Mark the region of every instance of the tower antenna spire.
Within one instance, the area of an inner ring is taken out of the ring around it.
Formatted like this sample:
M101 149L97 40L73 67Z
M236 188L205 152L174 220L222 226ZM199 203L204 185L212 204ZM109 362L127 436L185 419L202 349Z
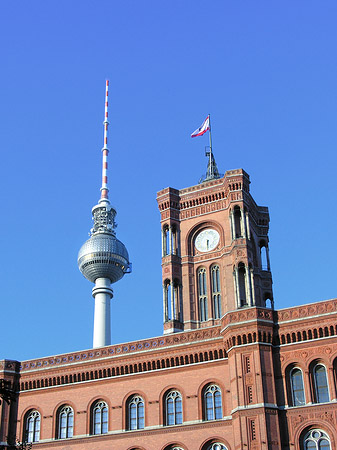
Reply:
M108 124L109 126L108 117L108 98L109 80L106 80L105 108L105 113L103 125L104 125L104 144L102 150L103 155L102 162L102 178L101 197L99 203L104 202L109 202L108 197L108 191L109 193L108 184L108 178L107 174L108 166L108 156L109 152L108 145Z

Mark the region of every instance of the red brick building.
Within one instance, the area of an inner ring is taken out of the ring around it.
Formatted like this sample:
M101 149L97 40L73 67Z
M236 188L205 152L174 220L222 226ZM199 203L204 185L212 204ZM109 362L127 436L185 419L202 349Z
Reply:
M40 449L192 450L309 449L337 449L337 407L336 397L337 351L337 299L275 311L268 251L269 209L257 205L249 193L249 175L241 169L227 171L225 175L182 190L168 188L159 192L157 198L161 214L164 332L160 337L21 362L4 360L0 362L0 376L12 390L16 399L2 401L0 408L0 444L6 447L7 440L16 436L22 441L33 442L33 448Z

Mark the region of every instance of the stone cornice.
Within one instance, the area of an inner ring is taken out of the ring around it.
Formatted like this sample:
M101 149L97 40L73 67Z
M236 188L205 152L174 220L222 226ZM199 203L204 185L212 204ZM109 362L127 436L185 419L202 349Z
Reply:
M301 319L307 319L333 313L337 313L337 298L334 299L318 302L302 305L274 311L275 323L276 321L279 325Z
M117 357L140 355L151 352L156 352L169 349L183 348L187 345L195 344L212 341L216 342L221 340L219 326L208 327L208 328L172 334L145 340L141 340L122 344L87 350L26 361L21 362L21 372L24 373L35 371L68 366L95 361L111 360Z

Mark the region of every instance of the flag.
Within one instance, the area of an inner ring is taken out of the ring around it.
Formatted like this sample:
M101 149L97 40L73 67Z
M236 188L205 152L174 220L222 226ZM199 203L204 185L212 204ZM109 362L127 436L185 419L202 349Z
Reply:
M193 137L202 136L206 131L210 130L210 125L209 114L201 126L192 133L191 135L192 139Z

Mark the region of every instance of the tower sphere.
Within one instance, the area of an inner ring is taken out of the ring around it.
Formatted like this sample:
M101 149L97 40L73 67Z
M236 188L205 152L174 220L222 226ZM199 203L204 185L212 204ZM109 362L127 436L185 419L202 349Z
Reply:
M92 235L82 246L78 255L78 266L83 275L91 282L95 282L97 278L107 278L111 280L111 283L115 283L122 278L129 268L129 256L124 244L120 241L112 234L103 232Z

